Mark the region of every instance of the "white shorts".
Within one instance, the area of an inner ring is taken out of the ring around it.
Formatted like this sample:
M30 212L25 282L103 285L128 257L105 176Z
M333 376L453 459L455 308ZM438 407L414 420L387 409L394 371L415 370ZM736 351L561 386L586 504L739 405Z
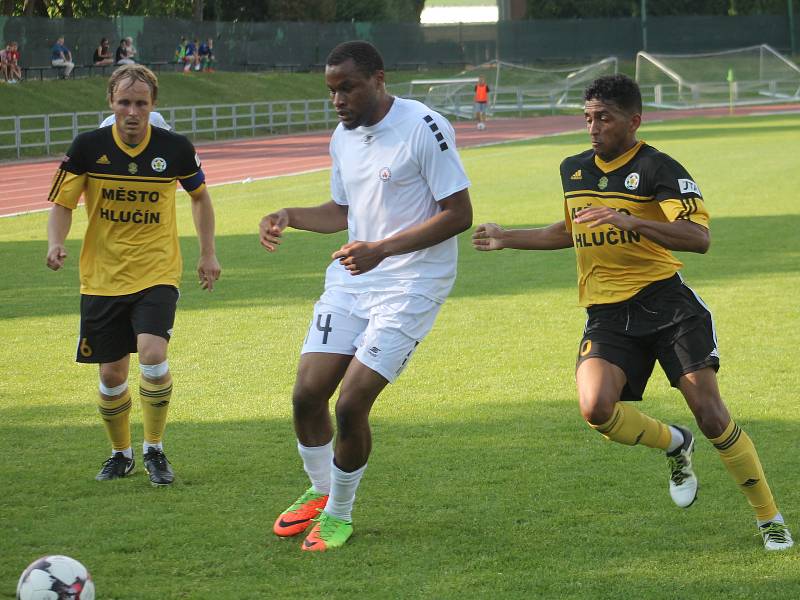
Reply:
M314 307L314 314L300 354L315 352L354 355L362 363L393 383L407 365L417 346L432 327L441 305L423 296L405 294L397 292L379 292L350 293L339 290L326 290Z

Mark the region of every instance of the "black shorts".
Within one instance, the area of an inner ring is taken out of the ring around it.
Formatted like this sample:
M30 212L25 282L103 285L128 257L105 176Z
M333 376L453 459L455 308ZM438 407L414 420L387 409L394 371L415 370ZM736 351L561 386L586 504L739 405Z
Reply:
M114 362L131 353L137 352L137 335L143 333L159 336L169 341L173 328L179 292L174 286L158 285L135 293L121 296L109 296L81 295L81 313L80 336L77 350L76 361L82 363L107 363Z
M675 388L683 375L708 367L719 370L719 362L714 325L711 313L699 297L676 275L668 279L652 283L628 300L617 303L591 306L587 311L588 317L578 354L576 368L586 359L594 357L602 358L621 368L628 379L621 393L620 400L641 400L656 360L660 363L671 385Z

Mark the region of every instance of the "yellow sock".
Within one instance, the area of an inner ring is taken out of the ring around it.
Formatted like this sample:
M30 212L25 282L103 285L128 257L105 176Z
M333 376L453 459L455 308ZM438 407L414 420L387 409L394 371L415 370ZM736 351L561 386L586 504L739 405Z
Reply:
M778 511L755 448L749 436L731 420L722 435L710 440L718 451L724 465L753 508L759 521L768 521L777 515Z
M140 396L143 414L144 438L145 442L156 444L160 443L165 429L169 405L172 392L172 378L168 372L165 382L157 384L150 382L140 376Z
M611 418L605 423L598 425L589 425L609 440L630 446L641 444L648 447L666 450L671 440L671 433L667 425L641 412L631 405L617 402Z
M112 445L114 451L121 451L131 447L130 419L131 399L130 390L126 389L124 393L117 398L110 399L100 394L98 400L98 410L104 422L105 428Z

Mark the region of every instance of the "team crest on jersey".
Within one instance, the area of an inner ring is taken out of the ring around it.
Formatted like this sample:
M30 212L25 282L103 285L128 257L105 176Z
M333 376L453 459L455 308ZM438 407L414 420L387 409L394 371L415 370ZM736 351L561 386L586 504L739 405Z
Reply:
M160 173L166 169L167 165L166 160L160 157L155 157L151 162L151 167L153 171Z
M383 167L379 172L379 177L381 181L386 182L390 181L391 177L391 170L387 167Z
M110 161L108 158L106 154L104 154L98 158L96 162L96 164L106 165L110 165Z
M128 172L132 175L136 174L138 171L138 167L136 163L135 162L131 162L128 166Z
M640 177L638 173L634 172L629 174L626 178L624 182L625 187L631 191L637 189L640 181Z
M693 180L687 179L678 179L679 189L682 194L693 194L697 196L702 198L699 188Z
M598 183L598 187L601 191L606 189L608 185L608 179L605 175L599 179Z

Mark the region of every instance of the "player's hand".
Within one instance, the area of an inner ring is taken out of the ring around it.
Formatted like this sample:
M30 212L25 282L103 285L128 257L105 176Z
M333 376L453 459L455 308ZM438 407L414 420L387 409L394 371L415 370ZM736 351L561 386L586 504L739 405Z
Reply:
M289 218L288 213L284 208L274 213L269 214L262 218L259 226L260 240L261 245L269 252L274 252L281 242L282 232L289 224Z
M332 254L332 259L339 259L339 262L349 271L351 275L357 275L368 272L374 268L387 256L383 250L380 242L370 242L354 241L344 245L338 250Z
M48 252L46 258L47 267L55 271L59 270L64 264L67 254L66 248L62 245L58 244L48 248Z
M197 272L199 277L199 281L201 288L213 292L214 282L220 278L221 272L221 268L215 255L205 256L201 255L198 264Z
M494 223L485 223L478 226L472 236L472 244L475 250L486 251L501 250L505 247L503 243L503 235L505 231L502 227Z
M592 207L582 209L576 212L574 223L588 223L590 228L597 227L601 225L613 225L620 229L628 231L633 230L636 226L637 219L631 215L616 211L612 208L604 206Z

